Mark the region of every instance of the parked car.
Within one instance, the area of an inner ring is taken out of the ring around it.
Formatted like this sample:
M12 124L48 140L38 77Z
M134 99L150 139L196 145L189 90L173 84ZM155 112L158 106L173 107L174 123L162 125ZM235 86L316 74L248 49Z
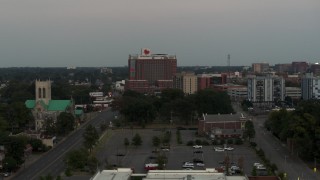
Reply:
M214 150L217 152L223 152L224 150L224 148L218 147L214 147Z
M193 148L197 149L201 149L202 147L202 145L194 145Z
M203 163L196 163L196 166L203 167L206 165Z
M231 147L230 147L225 147L224 149L228 151L231 151L235 149Z
M193 169L194 168L194 164L193 163L191 164L184 164L183 163L182 168Z
M5 177L9 177L10 176L10 172L4 172L3 175Z

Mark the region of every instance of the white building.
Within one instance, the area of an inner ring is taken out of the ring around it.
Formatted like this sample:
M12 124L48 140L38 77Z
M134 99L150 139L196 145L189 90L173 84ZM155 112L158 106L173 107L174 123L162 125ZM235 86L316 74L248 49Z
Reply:
M281 77L268 75L266 76L252 76L248 77L248 87L247 85L248 91L248 100L252 101L253 102L273 102L277 100L284 101L285 89L285 81L283 77Z
M93 176L90 180L105 180L109 179L116 180L130 180L132 176L133 177L140 177L144 180L163 180L161 179L180 180L248 180L250 179L246 176L236 175L231 176L227 176L223 173L219 172L218 171L214 169L196 170L150 170L145 174L133 174L132 170L128 168L120 168L116 170L104 170L100 171Z
M287 96L292 98L293 99L300 99L301 97L301 88L299 87L285 87L285 97L287 97Z
M241 101L245 99L247 99L248 95L248 91L247 87L240 86L237 88L230 88L227 90L228 94L232 100L237 101Z
M301 82L301 95L303 100L314 99L320 99L320 77L315 77L314 78L313 73L307 73L302 77Z

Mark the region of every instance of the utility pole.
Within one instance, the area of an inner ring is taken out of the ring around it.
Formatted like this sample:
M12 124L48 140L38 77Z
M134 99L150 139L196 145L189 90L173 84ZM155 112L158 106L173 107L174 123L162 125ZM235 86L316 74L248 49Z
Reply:
M229 53L227 57L228 58L227 62L228 66L228 78L230 78L230 59L231 57Z

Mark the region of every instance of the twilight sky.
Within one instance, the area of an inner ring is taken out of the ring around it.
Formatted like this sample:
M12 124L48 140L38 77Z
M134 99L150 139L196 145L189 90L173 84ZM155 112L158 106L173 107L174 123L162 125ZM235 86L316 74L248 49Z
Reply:
M211 66L227 66L227 54L231 53L231 65L250 65L254 62L268 62L272 65L279 63L291 63L291 61L297 61L320 62L320 0L163 0L159 1L153 0L0 0L0 67L60 67L75 66L79 67L120 66L127 65L128 54L139 54L142 47L150 48L153 53L177 54L178 66L204 65Z

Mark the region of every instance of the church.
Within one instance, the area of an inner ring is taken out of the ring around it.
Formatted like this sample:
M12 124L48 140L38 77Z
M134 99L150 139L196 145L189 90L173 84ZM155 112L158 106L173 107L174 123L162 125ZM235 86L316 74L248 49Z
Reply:
M74 114L74 104L72 100L52 100L51 97L51 82L50 80L44 81L36 80L35 83L35 99L33 100L27 100L25 103L26 107L32 111L33 116L35 120L35 130L39 132L44 130L44 126L46 121L51 120L55 123L57 120L57 118L61 112L65 112Z

